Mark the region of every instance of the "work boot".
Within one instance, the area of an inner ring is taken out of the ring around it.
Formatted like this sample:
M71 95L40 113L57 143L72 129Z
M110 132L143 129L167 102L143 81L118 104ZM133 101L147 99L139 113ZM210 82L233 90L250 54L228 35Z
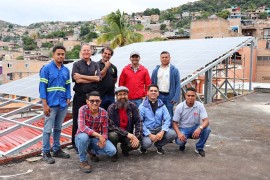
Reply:
M70 155L66 153L63 151L62 150L62 149L57 150L59 151L53 152L53 157L57 157L66 159L70 158Z
M83 162L80 162L79 167L80 165L80 170L85 173L90 173L92 171L91 167L88 163L87 161Z
M54 164L55 163L55 159L53 158L52 157L50 153L50 152L45 153L44 151L43 154L42 160L48 164Z

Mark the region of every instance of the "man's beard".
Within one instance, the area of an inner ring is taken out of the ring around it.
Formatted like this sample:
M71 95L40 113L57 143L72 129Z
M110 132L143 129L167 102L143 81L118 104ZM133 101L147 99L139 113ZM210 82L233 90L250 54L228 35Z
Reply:
M116 104L118 109L127 109L128 105L128 100L124 99L126 100L120 99L122 100L117 100Z

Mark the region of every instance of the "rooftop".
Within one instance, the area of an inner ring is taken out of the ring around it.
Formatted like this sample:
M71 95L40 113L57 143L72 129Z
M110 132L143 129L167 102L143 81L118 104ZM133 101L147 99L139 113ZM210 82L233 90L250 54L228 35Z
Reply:
M270 141L269 137L270 127L269 119L270 113L270 93L254 93L236 98L223 103L217 104L212 104L207 107L212 132L205 147L206 157L200 157L194 153L194 145L195 141L189 140L185 153L179 152L176 144L170 144L164 147L166 155L158 155L153 148L149 150L148 154L142 155L137 151L133 151L130 156L126 158L121 155L118 162L112 164L106 156L100 156L101 161L97 163L91 163L94 172L86 174L80 172L78 165L78 155L72 150L64 150L71 154L71 159L56 159L56 163L52 165L48 165L41 161L33 162L24 161L19 163L5 165L0 168L0 179L50 179L55 178L60 179L85 179L87 178L96 179L112 179L209 179L270 179L269 165L270 163L269 149Z

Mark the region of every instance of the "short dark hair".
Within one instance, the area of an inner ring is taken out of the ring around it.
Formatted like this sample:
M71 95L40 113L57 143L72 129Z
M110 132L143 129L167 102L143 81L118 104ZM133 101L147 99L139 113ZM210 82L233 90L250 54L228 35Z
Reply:
M86 94L87 101L90 97L91 96L97 96L101 98L101 96L99 92L97 91L91 91L91 92Z
M161 56L163 54L168 54L170 57L170 53L167 51L162 51L160 55Z
M151 87L156 87L159 91L159 89L158 85L154 84L150 84L152 85L149 85L148 90L149 91Z
M53 52L54 53L55 53L57 49L61 49L65 51L66 53L66 48L64 46L60 45L56 45L55 47L54 45Z
M113 49L107 46L101 49L101 53L104 53L105 50L109 50L111 52L111 56L113 56L114 52Z
M188 87L186 90L186 92L191 91L195 92L196 94L196 89L192 87Z

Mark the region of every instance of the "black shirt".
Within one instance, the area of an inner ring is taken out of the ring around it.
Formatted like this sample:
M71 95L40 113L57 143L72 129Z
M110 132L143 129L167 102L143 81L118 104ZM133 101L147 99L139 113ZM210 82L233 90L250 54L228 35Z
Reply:
M106 74L98 84L97 89L101 95L102 96L106 95L110 96L114 96L115 83L114 79L117 79L117 68L112 63L109 68L106 73ZM102 61L101 59L99 62L97 62L100 68L100 72L101 71L104 69L105 65Z
M153 113L155 114L156 111L158 107L158 100L157 100L154 102L153 102L149 100L149 102L151 106Z
M85 60L81 59L73 64L72 73L72 81L75 82L74 88L73 89L75 92L76 93L80 95L84 95L92 91L98 90L97 89L97 84L96 82L88 83L76 83L76 82L73 77L74 72L75 73L78 73L82 75L93 76L99 76L100 78L100 71L98 63L95 62L91 60L91 63L88 65Z

